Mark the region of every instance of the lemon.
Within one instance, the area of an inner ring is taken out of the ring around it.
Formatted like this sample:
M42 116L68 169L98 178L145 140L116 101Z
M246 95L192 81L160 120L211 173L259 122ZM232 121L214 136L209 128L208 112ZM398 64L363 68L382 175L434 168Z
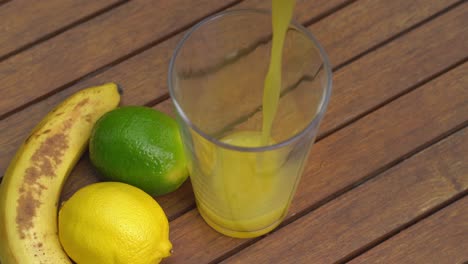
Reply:
M59 212L59 237L62 245L67 254L78 264L105 264L109 263L118 264L148 264L159 263L161 259L169 256L172 246L169 240L169 227L167 218L160 206L153 198L138 188L120 182L102 182L89 185L77 191L62 207Z
M127 106L110 111L98 120L93 129L90 140L89 149L91 162L107 179L127 183L137 187L152 195L162 195L174 191L188 178L188 171L182 143L177 123L170 117L151 108L138 106Z

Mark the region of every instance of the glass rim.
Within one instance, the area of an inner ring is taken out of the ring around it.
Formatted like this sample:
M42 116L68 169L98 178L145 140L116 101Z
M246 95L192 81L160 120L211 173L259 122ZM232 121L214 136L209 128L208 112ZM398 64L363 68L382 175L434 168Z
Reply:
M170 96L175 108L179 115L187 125L197 133L210 142L226 149L244 152L260 152L278 149L291 144L299 140L315 127L318 127L328 105L331 94L332 86L332 69L327 55L324 49L312 33L292 18L291 23L294 26L310 40L318 50L326 75L327 82L324 93L320 101L317 113L311 121L301 131L286 139L275 144L257 147L246 147L233 145L225 143L207 134L193 123L187 116L177 100L175 94L173 82L172 80L175 62L179 53L187 40L200 28L205 25L216 20L229 15L235 15L241 13L250 13L271 16L271 12L266 10L256 9L237 9L219 12L200 21L189 29L178 43L169 63L168 81L167 82Z

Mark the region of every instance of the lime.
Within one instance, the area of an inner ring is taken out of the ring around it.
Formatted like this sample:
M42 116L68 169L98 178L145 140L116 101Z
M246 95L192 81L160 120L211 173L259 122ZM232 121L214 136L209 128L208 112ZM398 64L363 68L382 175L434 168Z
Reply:
M62 245L67 254L77 263L96 264L118 263L147 264L159 263L162 258L168 257L171 253L172 245L169 239L169 226L167 217L157 202L150 196L138 188L120 182L102 182L89 185L77 191L62 207L59 212L59 237Z
M90 140L89 150L91 162L107 179L127 183L137 187L152 195L162 195L176 190L189 177L182 142L177 124L173 118L151 108L138 106L126 106L114 110L107 113L98 120L93 129Z

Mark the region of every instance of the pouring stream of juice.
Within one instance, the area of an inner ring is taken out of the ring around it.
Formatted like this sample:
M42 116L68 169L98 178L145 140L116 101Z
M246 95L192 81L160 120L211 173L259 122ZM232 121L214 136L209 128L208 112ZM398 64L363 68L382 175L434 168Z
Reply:
M282 52L287 30L291 20L295 2L295 0L272 0L272 16L273 36L270 62L266 78L264 83L263 106L262 142L265 146L270 140L272 124L277 111L282 81L281 80Z

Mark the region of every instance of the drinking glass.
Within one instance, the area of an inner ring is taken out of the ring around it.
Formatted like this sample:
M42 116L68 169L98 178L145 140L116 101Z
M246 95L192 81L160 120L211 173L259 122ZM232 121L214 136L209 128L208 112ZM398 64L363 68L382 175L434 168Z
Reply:
M283 48L281 93L277 111L272 127L270 140L264 144L257 144L262 127L262 101L265 77L269 66L272 32L270 12L258 10L235 10L220 13L203 20L187 32L177 47L170 62L168 84L171 97L175 108L188 161L188 167L198 210L203 218L212 228L228 236L243 238L260 236L277 227L285 217L299 181L331 94L332 75L327 56L320 44L309 31L294 21L289 26ZM234 144L238 138L243 144Z

